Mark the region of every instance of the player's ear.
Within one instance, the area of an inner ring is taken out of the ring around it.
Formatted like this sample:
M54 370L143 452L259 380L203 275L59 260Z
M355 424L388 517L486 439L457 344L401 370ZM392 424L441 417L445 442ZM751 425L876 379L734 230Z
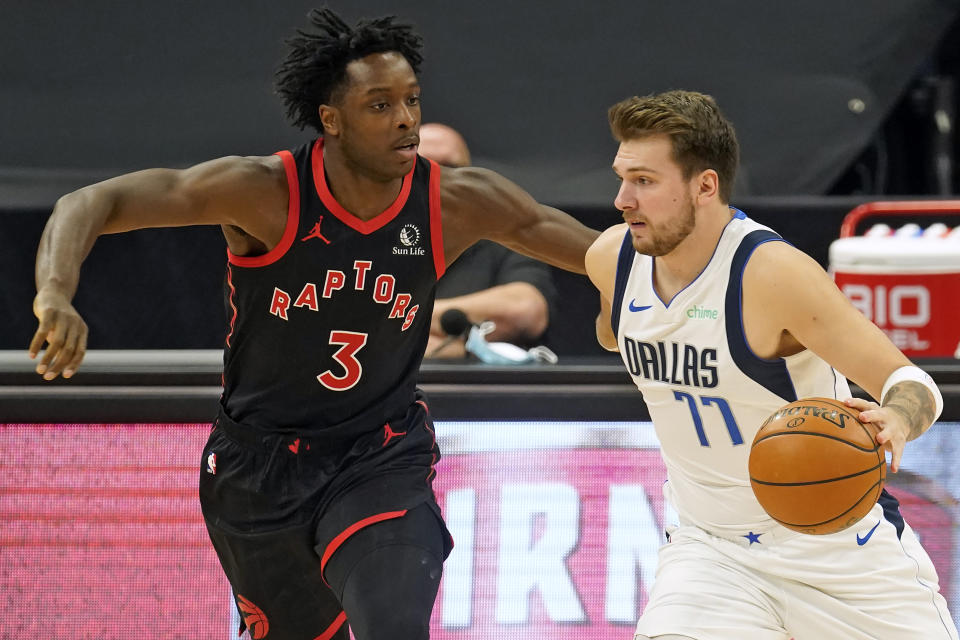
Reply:
M698 204L704 204L709 200L718 197L719 193L719 177L716 171L712 169L708 169L701 172L697 178L697 185L696 194Z
M318 111L323 130L325 136L339 136L340 114L338 108L325 104L318 106Z

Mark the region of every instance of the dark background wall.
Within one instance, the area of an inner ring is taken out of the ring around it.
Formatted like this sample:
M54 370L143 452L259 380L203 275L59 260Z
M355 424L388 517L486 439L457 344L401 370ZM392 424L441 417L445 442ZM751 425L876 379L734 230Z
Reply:
M940 66L954 61L939 48L960 10L960 0L876 0L848 3L819 0L790 3L750 0L722 3L682 0L667 3L632 0L449 3L441 0L333 0L328 4L349 19L395 13L415 24L425 37L424 118L450 123L464 132L479 163L501 170L542 199L567 206L607 204L611 189L610 158L615 147L606 128L606 108L623 97L674 88L691 88L714 94L739 130L744 152L738 195L826 194L867 145L917 78L945 75ZM0 4L0 186L11 194L32 184L46 198L71 183L146 166L180 166L227 154L265 154L297 144L303 137L287 125L271 85L273 71L283 54L282 40L304 24L311 1L186 2L44 1Z
M466 135L478 164L497 169L546 202L564 207L593 228L603 228L619 220L611 202L616 187L609 166L615 147L606 125L606 107L625 96L688 87L714 94L739 130L744 156L734 202L825 263L827 245L836 237L842 215L860 201L890 194L944 194L956 190L956 125L951 127L957 90L960 0L873 0L868 3L774 3L749 0L734 3L613 1L452 3L430 0L343 2L328 3L349 20L395 12L415 24L427 40L423 75L425 119L450 123ZM288 126L272 89L272 73L283 53L282 39L304 24L311 2L119 2L64 0L0 5L0 348L24 348L32 332L33 260L42 225L58 195L119 172L152 166L183 166L225 154L266 154L295 145L309 135ZM224 321L220 291L225 247L217 229L149 230L100 239L86 264L76 303L91 322L91 348L217 347L222 343ZM563 353L595 352L591 330L596 299L585 279L558 272L562 300L550 340Z

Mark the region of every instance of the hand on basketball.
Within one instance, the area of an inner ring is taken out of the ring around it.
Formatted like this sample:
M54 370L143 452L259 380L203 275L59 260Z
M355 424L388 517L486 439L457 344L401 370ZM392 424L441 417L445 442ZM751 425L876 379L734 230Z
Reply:
M52 380L62 373L64 378L70 378L76 371L83 359L86 349L88 330L87 325L72 305L67 297L58 292L40 291L34 299L33 310L39 321L39 326L29 346L29 356L35 359L45 342L48 346L36 368L37 373L43 376L45 380Z
M845 404L860 411L858 418L863 422L873 423L879 430L875 440L887 451L891 452L890 470L897 473L902 455L909 432L909 426L900 413L891 409L885 408L874 402L858 398L845 399Z

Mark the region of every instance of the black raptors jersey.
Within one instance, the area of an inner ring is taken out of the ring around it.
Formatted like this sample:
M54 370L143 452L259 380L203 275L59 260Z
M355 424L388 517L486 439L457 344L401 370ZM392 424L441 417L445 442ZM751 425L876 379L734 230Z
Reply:
M323 139L280 154L286 169L290 198L286 230L279 244L264 256L242 257L229 253L226 287L230 325L225 349L223 405L227 414L236 421L277 431L302 434L324 430L328 435L380 428L386 421L403 414L415 399L415 381L429 335L436 281L445 268L440 223L439 170L434 163L419 157L412 171L404 177L400 194L387 210L365 222L340 207L329 191L323 167Z

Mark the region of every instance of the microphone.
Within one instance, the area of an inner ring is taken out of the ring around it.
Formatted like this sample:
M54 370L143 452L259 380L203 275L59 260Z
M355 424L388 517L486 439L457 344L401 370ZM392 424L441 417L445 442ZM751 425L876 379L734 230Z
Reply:
M487 321L475 326L462 310L454 308L446 311L440 317L441 327L449 336L440 349L452 340L466 335L465 351L473 355L483 363L498 365L510 365L540 362L557 363L558 357L544 345L525 350L513 344L505 342L489 342L485 337L495 330L495 323Z
M459 337L465 335L471 326L469 319L463 310L452 308L444 312L440 317L440 326L447 335L453 337Z
M471 325L467 316L461 309L451 308L441 314L439 322L441 328L448 336L425 357L432 358L442 351L449 345L457 340L465 337Z

